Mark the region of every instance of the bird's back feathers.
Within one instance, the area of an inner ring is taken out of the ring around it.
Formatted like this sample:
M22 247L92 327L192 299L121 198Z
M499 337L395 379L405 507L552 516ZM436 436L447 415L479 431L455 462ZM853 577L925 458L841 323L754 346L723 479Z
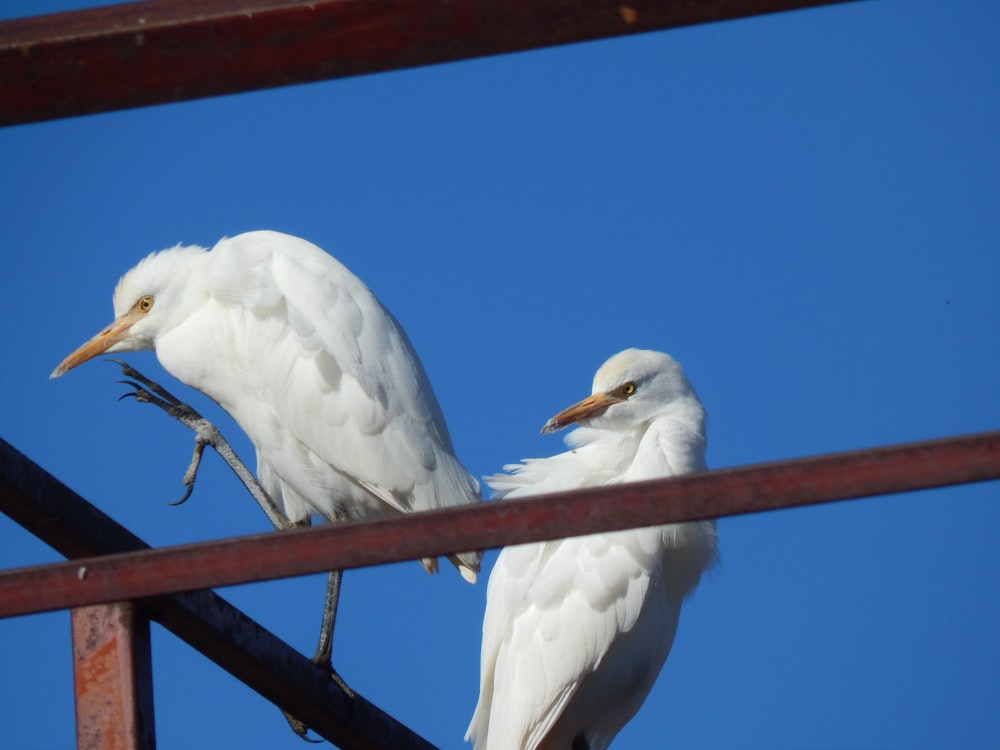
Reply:
M188 285L187 313L160 333L155 346L162 365L181 380L212 397L240 424L258 450L258 473L294 522L315 512L329 519L374 517L478 502L480 487L455 456L444 418L425 372L404 331L368 288L336 259L304 239L261 230L222 240L200 261L197 285ZM171 263L171 256L195 252L188 248L176 248L144 260L147 274ZM480 553L467 553L458 562L467 578L478 569Z

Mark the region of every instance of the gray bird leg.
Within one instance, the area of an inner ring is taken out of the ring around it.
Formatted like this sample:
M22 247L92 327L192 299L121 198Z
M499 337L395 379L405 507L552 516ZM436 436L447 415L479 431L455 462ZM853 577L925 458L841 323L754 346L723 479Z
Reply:
M319 639L316 651L312 658L313 662L321 666L331 664L333 630L336 618L342 577L342 570L329 572Z
M110 360L118 364L128 381L121 381L135 390L121 397L134 397L138 402L154 404L195 432L195 447L191 462L184 475L182 482L186 488L184 496L172 505L184 503L191 495L205 445L213 447L244 485L275 528L279 530L291 528L292 524L238 457L232 447L215 426L191 407L183 403L159 385L125 363L117 360Z
M329 668L333 680L352 698L354 694L332 666L332 642L339 600L342 578L342 570L328 572L328 577L319 637L316 650L311 660L317 665ZM335 523L346 520L346 516L337 513L331 521Z
M342 575L342 571L330 571L328 577L320 634L316 651L311 661L319 666L329 670L331 678L344 692L349 697L354 698L354 692L339 675L332 665L332 639L337 611ZM283 711L283 715L294 733L304 740L311 742L317 742L307 735L308 727L302 722L293 716Z
M353 696L353 692L343 681L332 667L332 645L333 633L337 614L342 578L342 571L337 570L328 572L327 584L324 601L320 632L316 649L311 661L319 666L329 668L333 678L347 694ZM311 525L308 519L296 525L303 527ZM333 523L345 519L336 518Z
M212 446L245 486L275 528L279 530L310 525L308 521L293 524L277 506L216 427L191 407L183 403L158 384L120 360L111 360L119 366L127 381L120 381L135 389L121 398L134 397L138 402L154 404L195 432L195 447L191 462L182 480L186 489L184 497L170 504L175 505L185 502L191 495L205 446ZM350 698L355 695L331 665L332 639L339 599L342 571L331 571L328 576L321 627L317 648L311 661L329 670L331 677ZM321 742L308 737L308 727L295 717L282 712L293 732L308 742Z

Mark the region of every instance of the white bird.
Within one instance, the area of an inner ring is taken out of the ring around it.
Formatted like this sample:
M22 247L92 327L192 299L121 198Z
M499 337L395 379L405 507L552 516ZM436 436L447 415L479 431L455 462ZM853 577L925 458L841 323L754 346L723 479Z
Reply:
M329 520L369 518L480 502L479 484L456 459L444 418L424 370L401 326L357 277L324 250L302 239L273 231L255 231L220 240L211 250L195 246L179 246L149 255L120 279L113 295L115 321L68 356L52 373L53 378L99 354L153 349L167 372L212 398L236 420L255 446L260 482L292 523L302 523L315 513ZM476 551L450 557L465 579L474 583L482 555ZM422 560L429 572L437 571L436 559Z
M622 531L509 547L503 549L489 578L482 640L480 697L466 735L476 750L603 750L641 707L671 649L682 604L717 558L714 520ZM592 395L554 416L542 429L543 434L577 422L581 426L565 438L571 451L504 467L508 473L486 478L500 498L518 498L536 494L667 477L705 470L705 411L678 364L664 353L629 348L606 361L594 376Z

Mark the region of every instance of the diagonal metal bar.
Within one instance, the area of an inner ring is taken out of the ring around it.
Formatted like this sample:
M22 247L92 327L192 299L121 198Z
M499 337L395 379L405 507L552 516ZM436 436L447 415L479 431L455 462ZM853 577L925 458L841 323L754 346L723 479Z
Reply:
M148 616L283 710L299 719L314 732L343 750L436 750L435 746L358 694L350 699L329 676L328 671L318 666L211 591L194 591L186 593L143 599L137 603Z
M434 750L434 746L357 694L353 701L342 692L325 671L211 591L196 591L188 593L154 597L138 602L141 614L155 621L279 707L305 722L314 732L345 750L387 748L406 750ZM148 549L148 545L46 472L4 441L0 439L0 510L67 557L92 556Z
M974 435L735 468L670 479L415 514L381 521L350 522L312 529L286 531L10 571L0 573L0 617L251 581L256 581L419 558L441 554L613 530L731 515L1000 478L1000 431ZM2 506L4 479L0 475L0 502Z
M17 124L432 64L849 1L839 0L566 0L437 0L313 0L152 0L0 22L0 125Z

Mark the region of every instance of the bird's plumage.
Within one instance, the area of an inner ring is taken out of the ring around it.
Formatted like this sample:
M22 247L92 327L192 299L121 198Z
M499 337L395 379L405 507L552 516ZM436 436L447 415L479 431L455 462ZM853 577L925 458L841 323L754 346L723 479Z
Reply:
M165 369L180 380L210 396L234 418L255 445L260 482L293 523L316 513L328 519L367 518L478 502L479 484L456 459L445 421L423 367L402 328L362 282L328 253L303 239L271 231L256 231L221 240L211 249L179 246L150 255L122 277L113 295L116 321L134 318L122 339L105 348L108 353L152 348ZM465 577L475 579L480 553L465 553L453 559ZM148 297L151 308L142 315L133 312Z
M697 522L630 530L504 548L490 576L483 628L480 698L466 736L477 750L599 750L605 747L641 706L670 651L682 603L716 559L715 522ZM555 416L545 427L573 422L583 425L566 437L571 451L504 467L509 473L486 478L499 497L511 499L541 493L664 477L705 470L705 412L678 365L667 354L631 349L611 357L595 374L592 396Z

